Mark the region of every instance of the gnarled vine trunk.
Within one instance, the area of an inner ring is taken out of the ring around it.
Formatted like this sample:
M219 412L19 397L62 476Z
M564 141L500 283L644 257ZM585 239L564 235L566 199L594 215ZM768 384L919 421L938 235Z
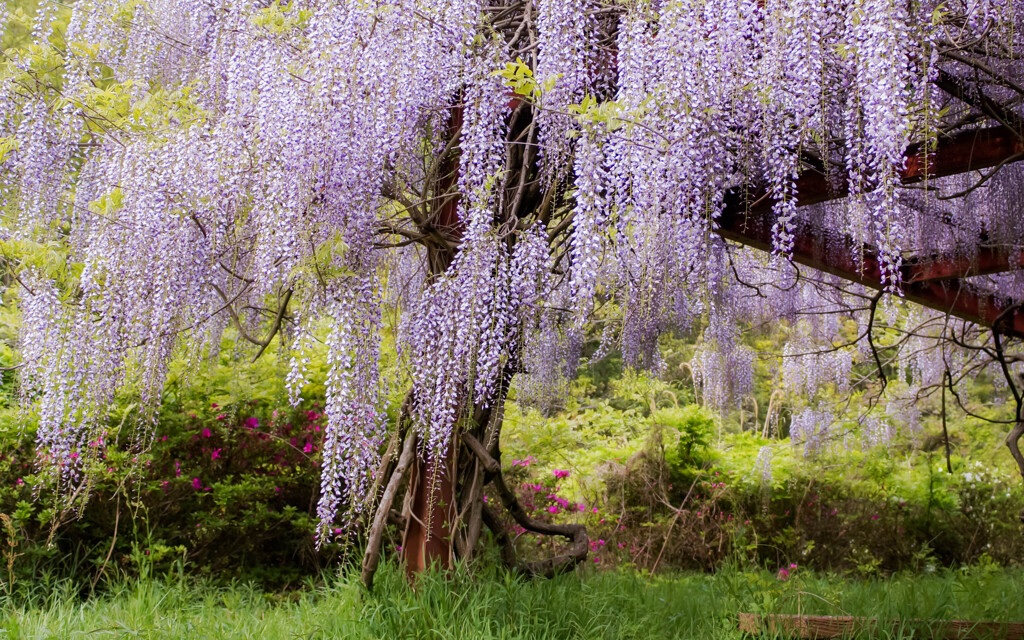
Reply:
M453 451L449 450L448 454L441 461L429 461L419 454L414 457L408 481L408 510L403 513L405 524L401 553L407 573L411 577L433 565L449 570L453 564L452 531L455 515L454 505L455 501L454 470L452 462Z
M387 521L404 527L401 545L401 556L409 579L432 565L450 570L456 561L471 561L479 547L483 527L487 528L500 548L502 563L520 575L549 577L574 568L586 559L590 542L583 524L553 524L530 517L519 502L514 489L507 484L501 470L499 442L502 412L489 408L476 410L471 422L451 445L442 467L424 458L416 445L417 435L411 428L405 433L402 453L386 472L387 482L371 528L363 563L362 579L368 588L372 588L374 574L378 565ZM570 544L564 552L548 559L528 562L520 561L506 526L493 502L484 503L484 487L490 487L499 504L519 527L533 533L567 538ZM392 508L398 489L404 482L406 499L400 516ZM511 367L502 384L500 398L504 400L511 374Z

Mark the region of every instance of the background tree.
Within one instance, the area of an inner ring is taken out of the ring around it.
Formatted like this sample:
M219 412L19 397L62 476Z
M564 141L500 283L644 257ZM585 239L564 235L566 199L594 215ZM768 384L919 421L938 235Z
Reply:
M529 574L551 574L585 558L588 539L581 525L552 525L529 518L503 479L500 461L502 410L512 387L522 401L542 402L571 376L592 329L600 328L598 355L616 346L631 367L659 368L658 339L666 331L700 331L702 348L692 367L704 397L720 407L741 400L750 386L752 353L737 337L747 323L795 321L808 348L791 359L836 354L831 366L804 369L803 384L811 386L864 356L874 363L879 399L897 361L911 396L948 388L950 377L998 366L1018 405L1009 444L1022 469L1020 362L1010 351L1024 332L1020 267L1024 242L1021 100L1024 5L1018 0L941 3L874 0L596 2L591 0L330 2L251 3L231 0L85 0L70 7L48 2L1 16L28 28L31 43L7 51L0 88L5 255L22 300L21 383L25 404L39 412L38 463L69 496L85 496L114 396L132 393L143 408L136 445L144 448L170 357L186 354L198 363L220 349L227 328L256 359L270 347L290 352L289 389L299 396L309 351L324 347L328 357L326 431L319 513L323 541L333 534L335 520L367 526L364 580L371 583L388 519L405 526L404 557L411 570L473 556L484 527L492 529L507 564ZM541 563L519 562L497 511L482 498L493 485L505 514L529 531L569 538L567 552ZM808 445L828 431L828 410L813 406L792 423ZM396 343L399 362L381 367L381 341ZM934 310L907 312L899 296ZM844 333L844 316L860 327L852 339ZM393 421L386 414L390 397L400 397Z

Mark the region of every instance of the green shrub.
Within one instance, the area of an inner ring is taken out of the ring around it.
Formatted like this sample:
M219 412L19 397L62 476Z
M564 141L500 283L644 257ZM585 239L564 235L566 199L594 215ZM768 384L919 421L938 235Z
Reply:
M168 572L182 566L191 572L226 579L254 580L267 586L283 587L318 573L337 559L344 549L333 543L316 549L314 535L321 444L325 419L315 399L295 408L288 405L272 357L266 362L246 367L223 362L207 371L194 372L187 385L180 371L173 373L155 424L152 442L143 447L133 445L128 423L113 416L100 465L92 476L88 500L69 505L59 501L43 479L34 475L33 426L14 427L19 414L9 409L0 462L0 512L10 515L17 537L14 583L69 578L90 587L97 579ZM126 401L120 413L130 412L132 405Z

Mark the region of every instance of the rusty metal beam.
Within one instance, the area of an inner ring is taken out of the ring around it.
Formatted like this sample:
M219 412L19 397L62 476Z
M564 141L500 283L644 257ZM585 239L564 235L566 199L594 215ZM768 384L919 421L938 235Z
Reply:
M1024 255L983 248L973 260L933 257L909 261L904 267L904 296L911 301L987 327L996 327L1006 334L1024 338L1024 313L992 295L972 290L962 279L968 276L996 273L1024 265ZM905 167L900 173L901 182L908 184L993 167L1024 159L1024 137L1005 126L961 132L941 140L930 150L920 146L909 148ZM797 223L794 229L793 261L877 290L881 288L881 269L876 249L863 246L847 236L814 227L806 223ZM765 251L772 251L773 198L767 190L742 187L727 192L722 214L717 221L717 232L726 239ZM797 206L805 206L849 196L849 186L844 177L833 181L818 171L805 171L797 181Z
M914 258L905 262L903 270L905 282L914 282L930 280L937 280L995 274L1024 268L1024 250L1003 248L980 247L973 258L933 255L926 258Z
M940 139L931 150L921 145L913 145L908 149L905 166L899 173L902 184L912 184L943 177L989 168L1024 159L1024 134L1003 126L968 130ZM817 171L804 171L797 180L797 206L804 206L849 196L850 190L844 174L837 180L830 181L827 176ZM767 192L761 191L762 198L752 200L757 204L756 209L771 210L773 200Z

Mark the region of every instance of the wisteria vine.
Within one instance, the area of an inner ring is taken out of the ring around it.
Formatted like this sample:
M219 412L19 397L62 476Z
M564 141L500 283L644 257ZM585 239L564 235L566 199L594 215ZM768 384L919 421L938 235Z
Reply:
M1010 162L986 175L925 176L922 189L901 182L909 149L934 149L942 140L989 125L1021 126L1024 1L1007 0L901 3L890 0L670 0L603 3L589 0L297 0L267 3L232 0L83 0L70 6L44 0L35 15L18 17L0 8L0 21L26 20L27 41L9 56L0 75L0 186L5 254L11 255L22 315L20 350L22 399L39 412L39 464L67 487L79 480L107 429L106 414L119 392L132 391L150 416L160 398L170 360L184 353L208 357L228 332L259 354L277 347L291 360L287 389L298 401L312 348L327 350L327 424L319 515L325 537L338 517L360 517L373 508L388 435L386 389L407 386L409 415L425 456L440 459L473 414L504 403L511 383L522 401L550 407L592 342L600 355L617 347L629 365L660 371L659 337L670 331L701 335L690 369L702 398L722 410L742 403L752 388L755 358L739 329L787 320L795 331L777 373L786 393L812 398L792 416L791 433L811 451L821 448L835 417L813 400L823 384L846 393L857 362L900 367L908 397L946 385L951 371L991 365L992 349L974 325L950 328L949 317L931 310L908 315L868 290L902 296L922 255L971 260L998 249L1010 263L963 276L965 291L1000 302L1012 317L1024 297L1018 254L1024 247L1024 171ZM756 192L771 202L769 257L734 244L721 228L738 195ZM809 231L828 235L821 245L855 264L846 279L793 265ZM802 179L812 174L849 197L805 206ZM393 328L402 365L392 380L379 367L382 336ZM906 335L877 346L873 330L883 320ZM867 430L873 441L887 438L892 419L879 417ZM908 402L893 402L889 412L909 420ZM956 97L936 81L968 84ZM770 451L755 472L770 479ZM397 310L398 327L386 327L385 310Z

